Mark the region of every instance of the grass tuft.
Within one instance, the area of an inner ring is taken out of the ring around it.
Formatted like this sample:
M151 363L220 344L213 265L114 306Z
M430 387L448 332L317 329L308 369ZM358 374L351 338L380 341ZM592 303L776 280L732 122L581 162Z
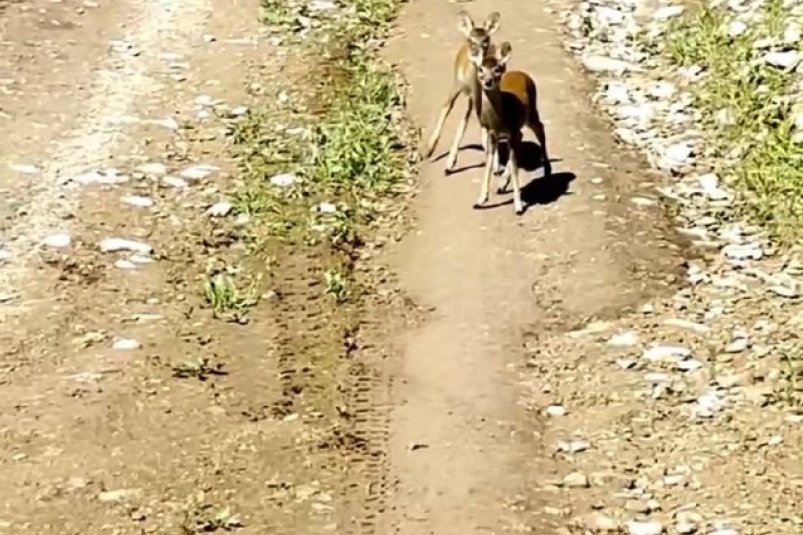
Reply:
M379 221L393 212L393 200L408 189L414 159L409 149L410 130L403 121L402 85L393 70L378 59L376 50L403 2L399 0L341 0L333 10L310 11L306 3L263 0L265 20L282 35L302 34L310 57L318 58L318 64L311 66L319 82L311 94L296 95L253 112L237 124L231 138L239 148L246 185L234 197L236 211L252 216L265 235L254 246L264 250L264 239L279 240L294 245L314 246L324 243L333 251L351 255ZM337 303L345 302L356 293L344 289L354 287L348 262L334 261L338 278L326 281L327 293L334 295ZM292 174L296 179L290 184L273 184L270 178L278 174Z
M795 73L768 64L763 58L769 49L755 46L758 40L770 40L777 45L770 49L781 49L780 41L785 28L787 11L780 0L771 0L762 5L761 24L750 24L744 33L732 38L728 32L729 18L723 7L708 7L672 22L667 29L663 51L666 58L677 66L702 68L703 76L692 90L705 127L716 144L719 155L729 164L718 171L741 195L740 206L746 214L767 228L783 246L800 241L803 217L803 138L796 136L793 124L794 108Z

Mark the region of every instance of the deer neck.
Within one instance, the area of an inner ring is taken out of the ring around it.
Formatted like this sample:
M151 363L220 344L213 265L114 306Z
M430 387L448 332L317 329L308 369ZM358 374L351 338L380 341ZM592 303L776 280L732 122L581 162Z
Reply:
M486 89L477 81L476 88L478 94L476 99L477 103L479 119L482 126L496 132L502 130L502 96L499 88L490 89Z

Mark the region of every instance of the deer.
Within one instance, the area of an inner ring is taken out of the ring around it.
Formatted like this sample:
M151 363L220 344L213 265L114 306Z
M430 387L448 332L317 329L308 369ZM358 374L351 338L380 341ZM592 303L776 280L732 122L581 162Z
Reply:
M522 130L525 125L534 133L541 148L544 164L544 177L551 175L551 165L548 154L545 132L537 107L537 92L535 82L527 73L520 71L508 71L507 66L512 53L512 47L508 41L500 45L499 50L482 58L472 57L478 82L475 87L476 92L473 99L476 103L479 120L486 137L486 163L479 196L473 208L480 208L486 204L489 199L490 180L498 157L497 153L500 141L506 141L509 148L509 156L502 180L506 180L502 186L497 189L497 193L505 192L511 180L513 184L513 200L515 213L520 216L524 211L520 192L518 157L523 136Z
M475 59L481 61L494 47L491 41L491 35L499 30L501 13L492 12L481 26L477 26L472 18L464 9L458 13L458 29L465 36L465 41L457 51L454 61L452 87L446 100L440 110L436 124L429 139L426 150L426 158L430 158L434 152L440 137L446 119L451 112L457 99L462 94L468 98L467 106L449 152L445 171L447 175L453 171L457 160L457 154L468 124L471 115L476 106L473 100L477 93L476 88L478 82L476 74ZM486 135L484 128L481 137L482 148L486 150ZM494 162L498 168L498 159Z

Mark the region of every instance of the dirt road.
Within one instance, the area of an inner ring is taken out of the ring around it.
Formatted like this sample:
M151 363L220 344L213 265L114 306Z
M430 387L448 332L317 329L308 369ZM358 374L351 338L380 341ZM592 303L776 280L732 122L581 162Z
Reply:
M401 533L499 533L523 525L533 526L539 534L552 525L537 510L544 505L531 493L544 473L552 470L545 445L538 440L541 416L520 406L514 371L523 353L523 333L545 338L579 325L589 318L611 316L634 307L664 287L660 282L675 269L675 258L667 253L661 218L654 210L640 210L630 200L650 180L641 162L614 145L603 122L589 109L588 84L561 46L560 21L542 3L476 1L466 6L477 20L498 9L503 24L495 39L512 42L512 67L530 72L537 80L554 172L552 179L539 181L542 171L532 164L522 176L529 208L523 218L514 217L510 195L496 196L487 210L473 210L483 157L474 146L461 151L458 162L461 172L445 177L443 159L426 165L421 176L423 190L418 208L418 226L395 255L404 283L417 298L436 309L431 323L405 337L405 358L398 364L402 386L398 386L390 455L400 484L394 521ZM418 1L411 4L400 19L400 34L391 45L390 59L399 62L411 84L410 104L417 123L429 130L450 84L452 54L459 42L455 3ZM465 102L460 100L446 126L437 155L446 152ZM480 137L474 119L463 144L476 145ZM411 453L411 444L427 445Z
M543 180L534 142L523 159L526 213L516 218L509 195L493 195L489 208L474 210L483 159L473 118L454 175L444 176L444 158L422 164L413 227L399 244L370 243L355 255L355 266L382 281L363 301L338 308L323 290L327 266L313 245L263 251L245 236L255 228L248 212L228 204L246 189L230 132L253 118L243 108L275 103L295 120L307 111L296 91L318 68L293 39L264 33L257 0L0 1L0 366L0 531L12 533L357 533L450 534L527 532L540 534L607 533L636 522L630 533L735 533L728 526L764 528L763 510L792 533L802 522L795 511L803 486L798 455L778 445L800 441L799 416L770 403L774 360L746 345L734 354L711 347L737 330L729 313L738 309L738 328L769 348L773 330L760 314L791 324L799 309L729 285L677 288L684 254L653 191L660 178L640 158L614 142L610 125L590 103L592 81L565 51L560 6L520 0L410 0L384 53L409 80L409 117L428 134L450 82L452 55L460 41L455 14L463 6L479 21L494 9L502 14L497 40L513 44L512 67L530 72L537 81L554 175ZM266 277L251 281L260 305L248 309L248 322L215 319L204 291L213 275L243 276L250 268ZM464 104L460 100L445 128L437 155L445 154ZM698 366L680 371L660 358L674 351ZM711 412L701 421L687 411L699 397ZM253 130L281 131L279 113ZM709 400L714 394L733 400L736 411ZM338 10L337 3L315 2L321 13Z

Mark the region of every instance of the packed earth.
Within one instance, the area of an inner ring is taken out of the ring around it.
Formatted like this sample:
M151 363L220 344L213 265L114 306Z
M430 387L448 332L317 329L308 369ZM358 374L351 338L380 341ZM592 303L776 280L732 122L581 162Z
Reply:
M640 0L0 0L0 534L472 534L783 535L803 532L803 257L803 4L795 0L737 0L681 4ZM473 207L485 167L478 122L459 96L432 158L422 149L449 94L464 9L478 28L499 12L493 43L511 45L509 69L527 72L535 81L553 172L545 176L542 151L529 130L518 157L525 213L515 215L510 192L493 192L487 206ZM469 122L453 172L446 172L446 153L464 115Z

